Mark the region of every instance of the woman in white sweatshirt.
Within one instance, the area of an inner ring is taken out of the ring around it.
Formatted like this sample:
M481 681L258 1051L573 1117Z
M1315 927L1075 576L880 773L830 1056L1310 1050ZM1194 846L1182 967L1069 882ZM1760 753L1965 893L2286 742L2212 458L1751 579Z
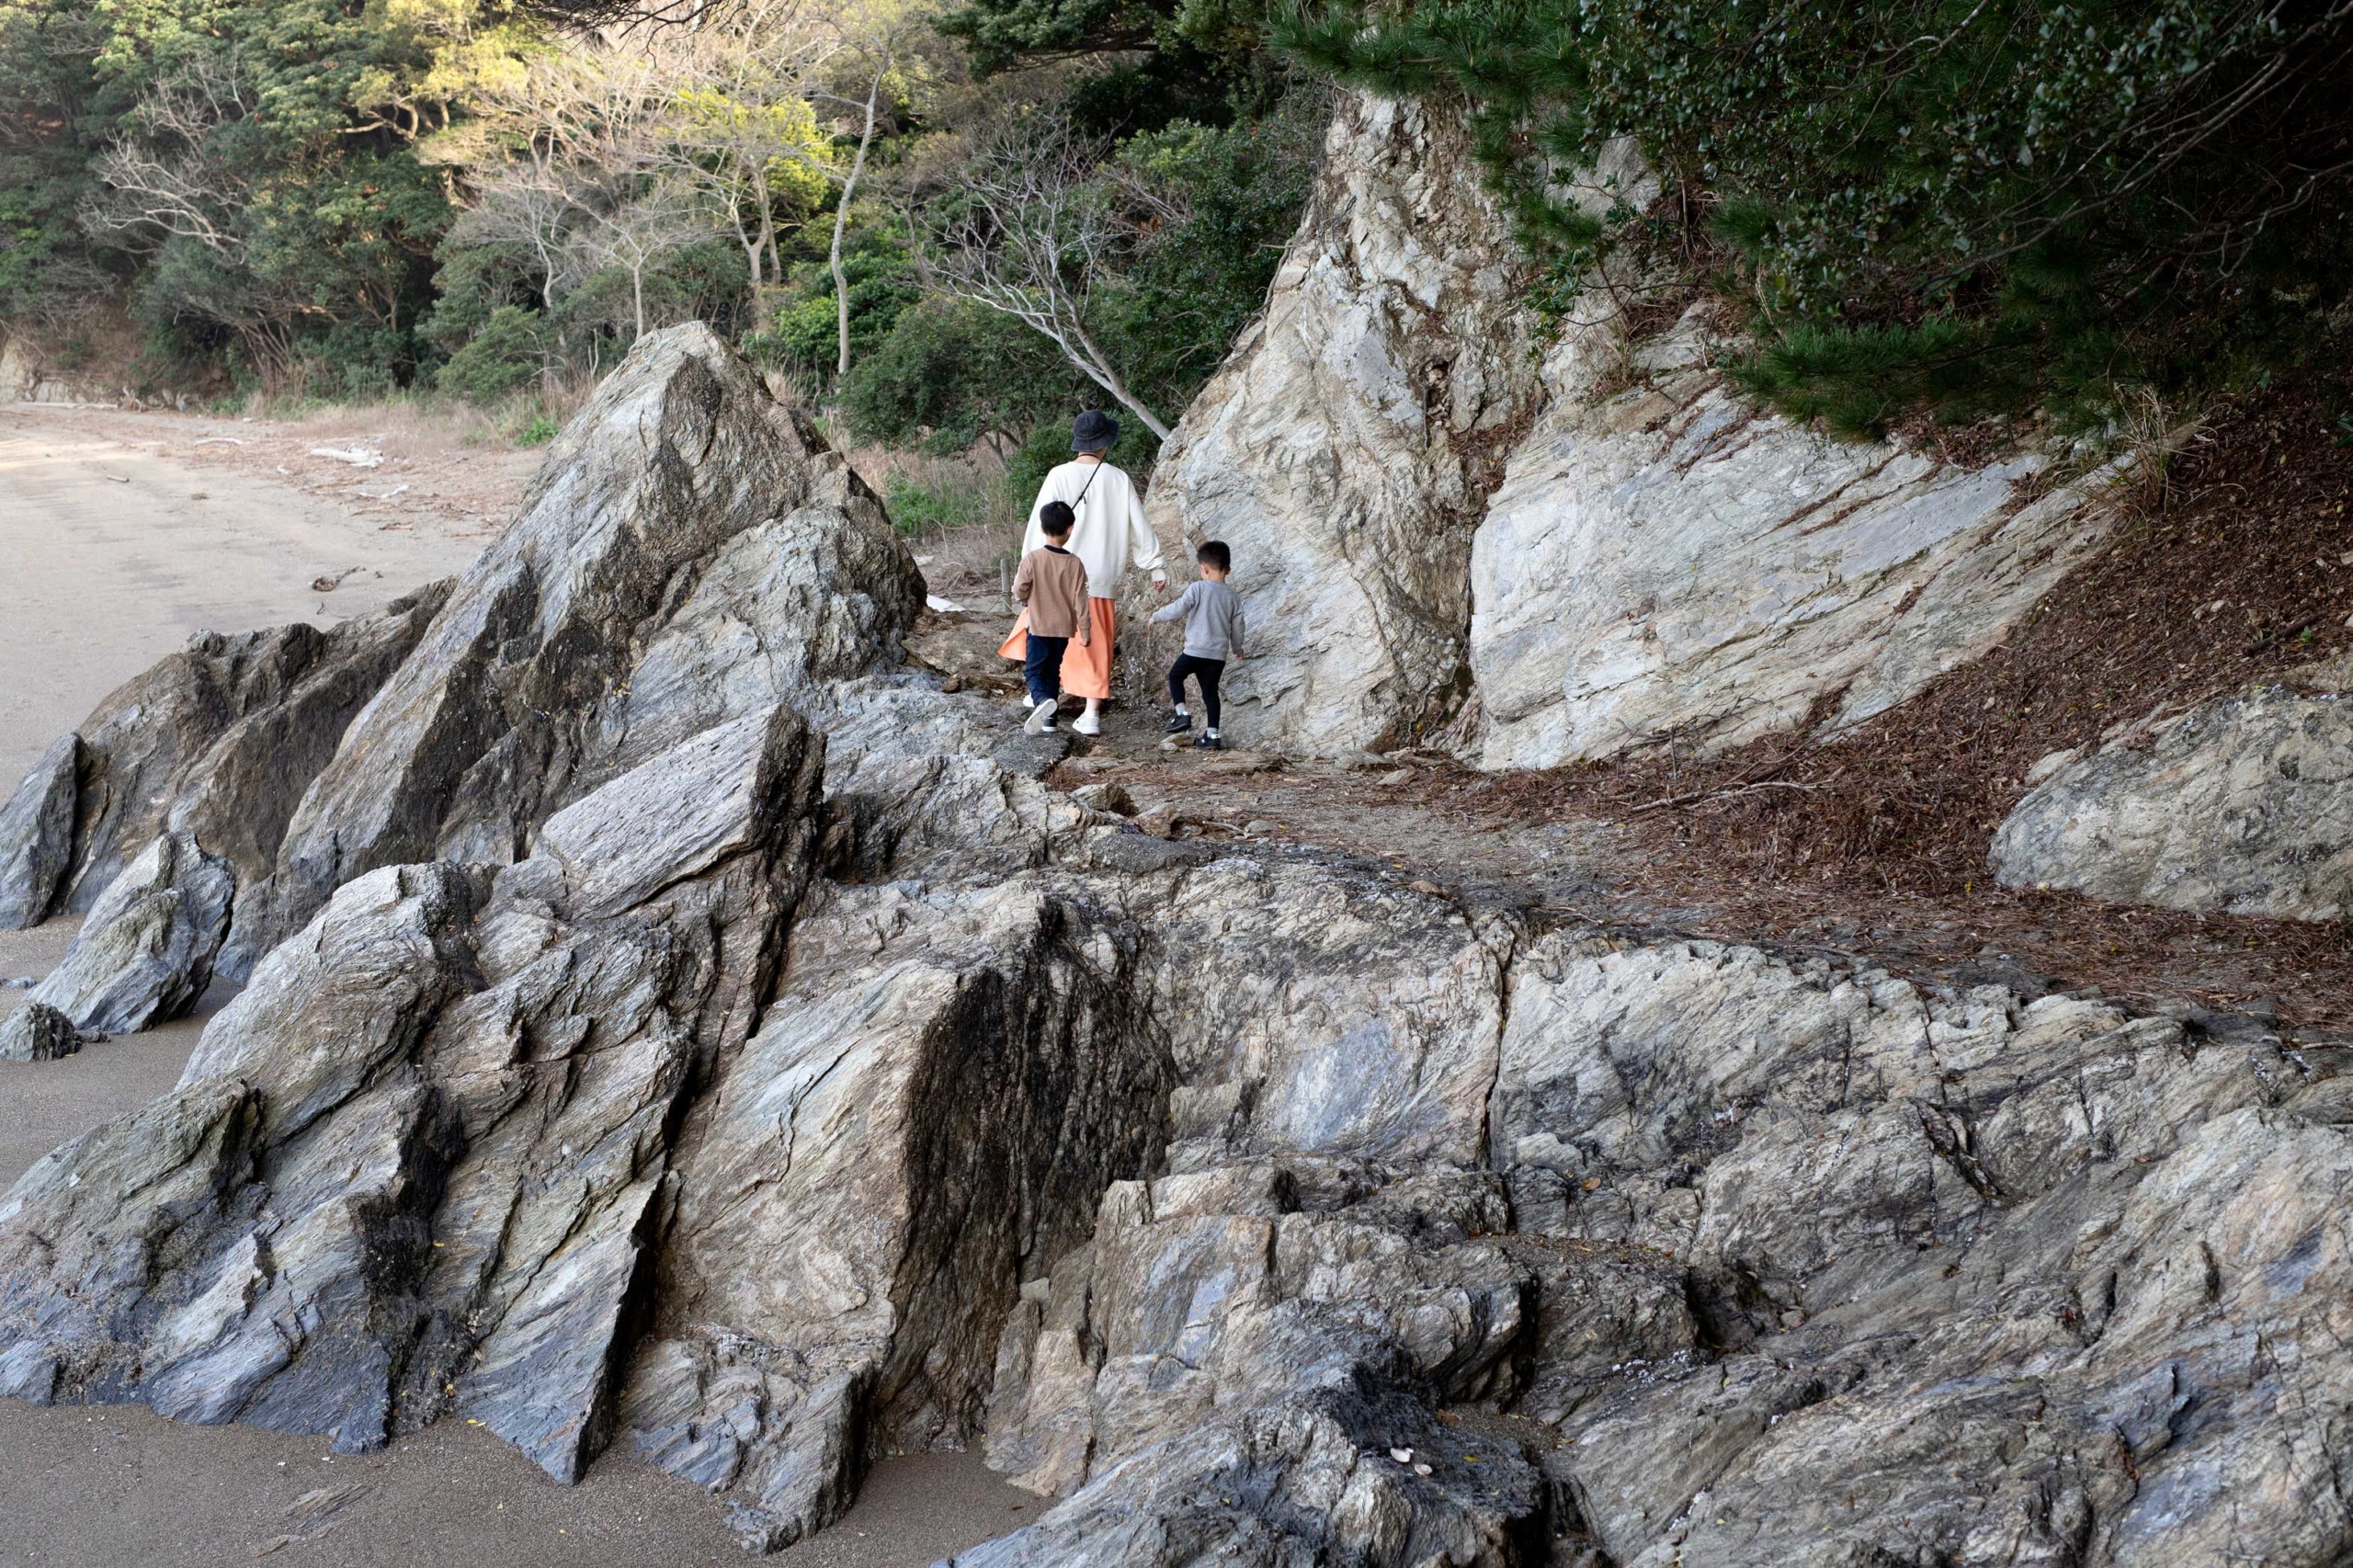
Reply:
M1102 458L1120 435L1117 422L1100 411L1087 411L1074 421L1072 449L1078 456L1049 472L1034 502L1022 547L1024 556L1044 543L1039 512L1050 502L1060 501L1073 507L1076 521L1065 548L1079 556L1086 568L1092 639L1071 642L1060 672L1063 690L1085 698L1086 710L1073 727L1078 734L1100 733L1099 703L1108 697L1115 633L1114 602L1120 580L1131 566L1150 572L1155 587L1165 589L1167 581L1163 552L1144 516L1142 500L1128 474ZM1026 657L1027 613L999 652L1017 662Z

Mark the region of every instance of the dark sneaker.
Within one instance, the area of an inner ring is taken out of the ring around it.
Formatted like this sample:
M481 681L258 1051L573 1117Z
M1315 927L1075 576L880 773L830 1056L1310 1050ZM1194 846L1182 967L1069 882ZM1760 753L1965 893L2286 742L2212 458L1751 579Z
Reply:
M1194 742L1195 749L1218 750L1222 749L1222 740L1217 735L1205 733Z
M1164 734L1176 734L1185 733L1192 728L1192 719L1189 714L1172 712L1164 727Z
M1025 732L1032 735L1052 731L1059 703L1050 700L1036 704L1030 710L1023 724Z

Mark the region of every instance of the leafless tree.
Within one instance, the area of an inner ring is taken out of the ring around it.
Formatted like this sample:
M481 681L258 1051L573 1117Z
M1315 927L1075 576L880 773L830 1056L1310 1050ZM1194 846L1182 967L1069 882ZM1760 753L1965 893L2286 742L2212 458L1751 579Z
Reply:
M93 167L101 187L78 214L89 232L136 246L160 247L175 239L192 243L213 254L217 267L186 270L169 285L176 309L237 332L256 369L273 381L291 369L295 358L295 324L319 309L315 301L282 284L273 286L246 267L247 246L237 216L254 196L254 171L220 151L216 133L253 112L253 89L233 48L194 51L152 85L131 116L129 125L104 150Z
M447 242L457 249L510 244L529 249L540 272L542 312L552 315L557 296L567 280L568 239L580 213L561 167L539 157L519 157L476 173L472 203L452 223Z
M655 35L642 45L668 90L666 152L673 176L703 198L717 226L729 232L745 251L748 288L755 303L767 277L782 277L778 215L792 199L790 169L802 170L801 184L821 186L833 171L809 101L813 81L842 46L834 29L798 0L751 0L724 21Z
M847 376L851 365L850 303L844 258L845 239L850 212L876 137L884 85L891 72L895 51L885 44L868 83L862 108L862 125L853 161L843 181L836 206L829 253L829 265L836 300L837 322L837 378Z
M247 116L252 110L251 91L233 49L197 51L153 84L130 118L131 127L116 136L99 156L94 170L104 190L83 208L82 220L93 233L159 244L165 236L182 235L225 256L243 250L233 214L251 196L250 174L211 150L213 131Z
M1108 271L1123 224L1097 179L1106 152L1051 110L1005 116L974 138L968 157L956 165L957 185L914 211L926 280L938 289L1015 317L1052 341L1069 361L1165 441L1170 428L1133 393L1086 324L1093 290Z

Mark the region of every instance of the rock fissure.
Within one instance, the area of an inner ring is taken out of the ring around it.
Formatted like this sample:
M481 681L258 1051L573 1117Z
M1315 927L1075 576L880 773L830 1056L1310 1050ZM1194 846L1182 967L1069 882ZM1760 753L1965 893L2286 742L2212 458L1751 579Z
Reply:
M1347 1564L2172 1563L2245 1551L2320 1568L2353 1545L2337 1491L2353 1365L2330 1347L2353 1264L2334 1210L2353 1178L2342 1052L2259 1038L2194 1051L2184 1025L2089 997L1903 981L1869 962L1569 921L1433 892L1342 858L1267 846L1161 844L1041 781L1061 752L1007 744L1006 715L903 665L922 585L872 497L707 331L651 333L556 446L521 519L440 601L327 748L271 858L224 846L251 974L165 1097L60 1148L0 1199L0 1394L142 1402L193 1421L260 1420L363 1448L450 1412L479 1421L564 1481L618 1441L712 1493L750 1547L777 1550L836 1519L880 1451L983 1441L992 1465L1053 1501L1036 1522L957 1557L958 1568ZM170 764L167 808L141 842L94 835L51 883L164 890L187 909L210 839L173 840L176 802L260 788ZM1521 396L1474 330L1506 306L1495 278L1449 265L1430 296L1458 335L1446 397L1481 420ZM1406 149L1443 135L1411 110L1362 106L1335 133L1340 147ZM1255 387L1309 328L1294 300L1221 375ZM1381 238L1336 201L1285 287ZM1335 710L1376 732L1415 670L1363 667ZM1762 426L1683 481L1759 483L1758 450L1803 444ZM1442 223L1488 222L1405 160L1381 173ZM1848 540L1869 563L1828 575L1887 590L1917 542ZM1449 517L1466 495L1438 464L1385 477ZM1853 483L1853 462L1804 449L1806 494ZM1393 497L1334 544L1347 558L1407 513ZM1535 427L1608 444L1553 398ZM54 822L51 772L9 822ZM1669 621L1689 603L1662 581L1634 597ZM93 915L88 951L138 926ZM481 631L528 596L531 624Z

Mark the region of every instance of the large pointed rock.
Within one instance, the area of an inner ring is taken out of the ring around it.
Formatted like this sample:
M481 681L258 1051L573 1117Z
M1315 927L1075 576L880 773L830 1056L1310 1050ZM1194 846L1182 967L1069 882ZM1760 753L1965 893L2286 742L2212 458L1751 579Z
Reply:
M101 893L61 962L29 993L31 1001L54 1008L84 1031L107 1035L131 1033L184 1015L193 1008L211 982L214 961L229 926L236 881L226 862L205 852L188 834L165 833L148 845Z
M1323 170L1266 308L1182 418L1156 462L1147 509L1165 546L1182 551L1188 538L1219 538L1231 544L1251 624L1250 657L1228 676L1226 704L1249 741L1328 753L1401 744L1452 720L1468 696L1471 543L1513 437L1544 395L1532 349L1541 324L1527 301L1528 266L1493 195L1461 173L1473 159L1468 132L1458 117L1407 102L1357 97L1344 103L1327 139Z
M587 795L548 824L549 856L495 872L442 863L381 869L344 885L298 940L278 947L207 1031L174 1095L64 1147L26 1175L0 1210L0 1384L24 1398L142 1401L187 1420L250 1420L365 1449L456 1405L568 1481L608 1438L619 1373L643 1315L675 1128L684 1101L745 1033L774 974L786 918L814 856L823 745L792 713L778 708L699 736Z
M48 915L71 868L80 737L69 733L47 748L0 812L0 929L20 929L40 924Z
M706 325L695 324L645 335L554 443L517 520L460 579L421 644L352 724L288 827L268 912L253 914L257 942L301 923L340 882L374 866L443 857L498 864L526 858L540 824L571 800L702 728L804 694L810 681L886 666L922 601L920 579L869 491Z

